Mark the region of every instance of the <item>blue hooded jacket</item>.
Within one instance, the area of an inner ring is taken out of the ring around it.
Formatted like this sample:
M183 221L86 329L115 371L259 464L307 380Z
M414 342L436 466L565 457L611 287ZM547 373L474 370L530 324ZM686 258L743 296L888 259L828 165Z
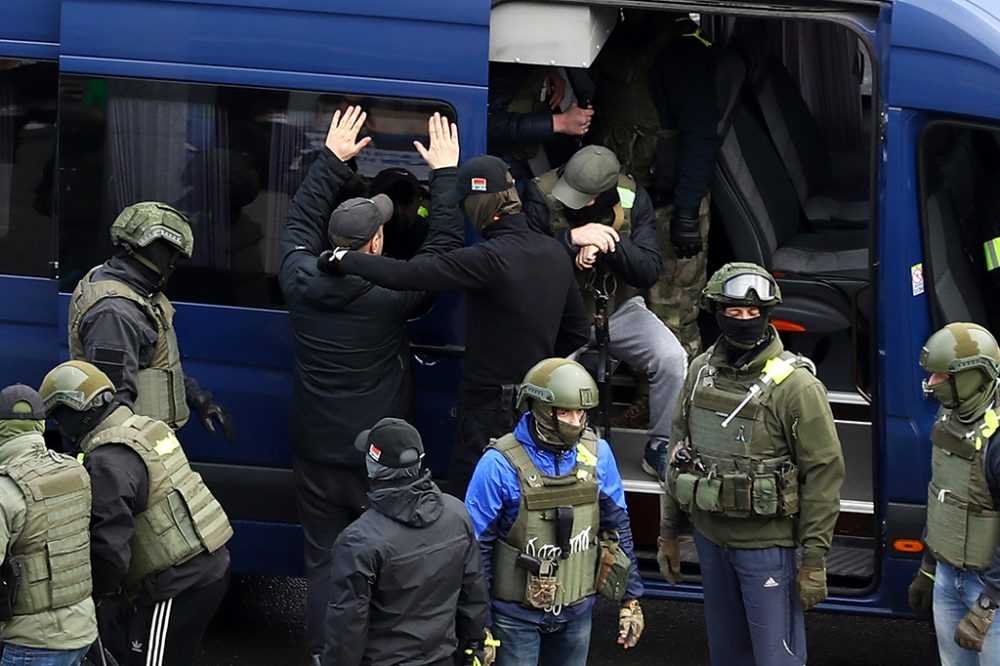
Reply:
M516 471L498 450L487 449L477 466L467 491L465 503L480 545L488 587L492 580L492 555L495 541L506 537L514 523L519 509L520 489ZM643 584L638 572L634 555L631 529L620 474L610 446L605 440L599 438L596 474L599 486L600 529L618 531L621 548L633 563L624 599L640 598L643 592ZM554 476L564 475L574 468L577 454L575 449L559 454L540 448L533 437L530 411L522 416L513 433L542 473ZM562 610L558 615L526 607L518 603L491 599L493 612L541 625L568 622L589 613L597 597L592 596Z

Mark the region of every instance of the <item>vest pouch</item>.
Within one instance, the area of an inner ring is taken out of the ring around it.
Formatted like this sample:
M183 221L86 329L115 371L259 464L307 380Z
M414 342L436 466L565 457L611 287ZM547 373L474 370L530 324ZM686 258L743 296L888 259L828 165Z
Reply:
M722 480L721 504L724 511L745 514L750 513L752 508L751 499L751 482L747 473L737 472L723 474Z
M152 367L138 371L136 378L136 390L135 413L152 417L163 421L172 427L179 427L177 409L175 403L173 374L169 369Z
M780 495L780 512L782 516L792 516L797 514L799 510L798 475L798 467L791 463L788 463L782 466L777 475Z
M699 481L699 477L693 474L687 473L682 473L677 476L675 484L675 498L681 509L690 513L695 496L696 488Z
M558 568L555 578L557 582L554 598L555 605L559 606L573 604L595 593L596 574L598 567L600 550L597 543L592 543L586 550L572 553L568 558L554 560ZM536 577L529 574L529 578L539 578L543 585L543 590L545 582L544 577ZM533 581L529 580L529 589Z
M927 505L927 522L928 530L926 540L928 546L937 560L943 561L957 568L964 569L966 565L965 560L967 529L967 509L965 505L950 497L947 491L943 491L932 482L929 486Z
M188 519L193 523L193 527L201 546L209 553L214 552L223 546L231 537L233 533L231 525L224 510L206 486L198 473L192 472L187 483L182 483L177 486L176 490L181 496Z
M136 516L134 533L130 541L132 557L127 575L126 585L131 596L138 592L138 586L147 578L173 566L187 561L205 550L197 533L189 510L182 494L174 488L159 503Z
M604 533L599 541L600 557L595 586L598 593L611 600L620 600L625 593L632 563L621 548L617 535L609 535Z
M968 517L968 528L965 546L966 567L977 570L985 570L990 568L1000 543L1000 513L993 511L983 511L979 513L970 513Z
M517 565L517 559L520 551L501 539L497 539L494 544L492 559L492 569L493 573L490 592L492 597L506 601L523 602L527 588L527 571Z
M19 572L13 608L13 615L25 615L72 605L92 595L89 533L82 531L65 538L50 540L43 551L18 560Z
M536 575L529 572L527 576L527 583L524 601L525 605L535 609L544 610L554 608L556 601L556 595L559 590L558 579L556 575L548 574L542 574Z
M695 501L699 509L709 512L720 512L723 510L721 505L720 498L722 483L722 479L715 477L704 477L698 482L695 494Z
M753 510L756 515L765 516L773 516L778 514L779 502L777 482L775 476L766 474L764 475L753 477L752 498Z

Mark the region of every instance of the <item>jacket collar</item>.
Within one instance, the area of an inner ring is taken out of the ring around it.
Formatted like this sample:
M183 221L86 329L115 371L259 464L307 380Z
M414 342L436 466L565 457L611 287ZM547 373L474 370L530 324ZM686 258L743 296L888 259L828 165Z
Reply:
M758 375L763 372L764 366L768 360L781 354L784 348L777 331L772 324L769 324L770 338L768 342L759 347L749 360L740 366L732 366L728 360L730 345L724 336L720 336L712 348L709 363L712 367L729 370L738 374L745 374Z

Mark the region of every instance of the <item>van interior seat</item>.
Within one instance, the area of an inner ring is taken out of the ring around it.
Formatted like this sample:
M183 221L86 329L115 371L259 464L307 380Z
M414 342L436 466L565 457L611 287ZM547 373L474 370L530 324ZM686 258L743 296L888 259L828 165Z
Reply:
M742 99L738 104L732 126L726 134L717 161L713 198L737 260L755 261L772 271L799 274L831 274L836 277L866 280L868 273L868 234L867 230L811 228L805 220L793 185L770 139Z
M716 55L716 89L719 111L719 119L717 127L719 136L725 136L731 126L746 77L746 67L742 58L736 53L729 51L718 51Z
M746 60L751 91L772 140L795 189L795 193L806 216L813 224L840 227L867 228L870 218L870 205L867 154L837 153L836 161L797 84L776 54L765 21L750 19L741 19L736 22L729 46Z

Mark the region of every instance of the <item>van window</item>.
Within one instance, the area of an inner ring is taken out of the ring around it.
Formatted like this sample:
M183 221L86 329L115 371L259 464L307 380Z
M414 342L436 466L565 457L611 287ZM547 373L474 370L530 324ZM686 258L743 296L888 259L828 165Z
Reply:
M443 102L130 79L64 75L60 81L60 177L59 181L61 289L70 291L86 271L105 260L113 251L107 230L120 210L138 201L161 200L183 211L194 220L195 247L193 259L180 265L166 288L173 300L274 309L284 306L276 276L281 262L280 239L289 202L322 148L333 111L358 103L369 113L364 131L374 139L354 165L358 175L339 194L343 198L368 194L368 181L385 169L406 169L419 181L426 180L429 171L412 146L413 139L426 140L427 117L436 110L454 119L454 112Z
M51 229L51 209L58 73L56 63L17 59L0 59L0 271L6 274L50 276L49 262L54 260Z
M1000 128L948 121L931 123L924 131L920 146L921 200L924 229L924 281L930 297L934 329L955 321L976 322L996 332L1000 329L1000 183Z

